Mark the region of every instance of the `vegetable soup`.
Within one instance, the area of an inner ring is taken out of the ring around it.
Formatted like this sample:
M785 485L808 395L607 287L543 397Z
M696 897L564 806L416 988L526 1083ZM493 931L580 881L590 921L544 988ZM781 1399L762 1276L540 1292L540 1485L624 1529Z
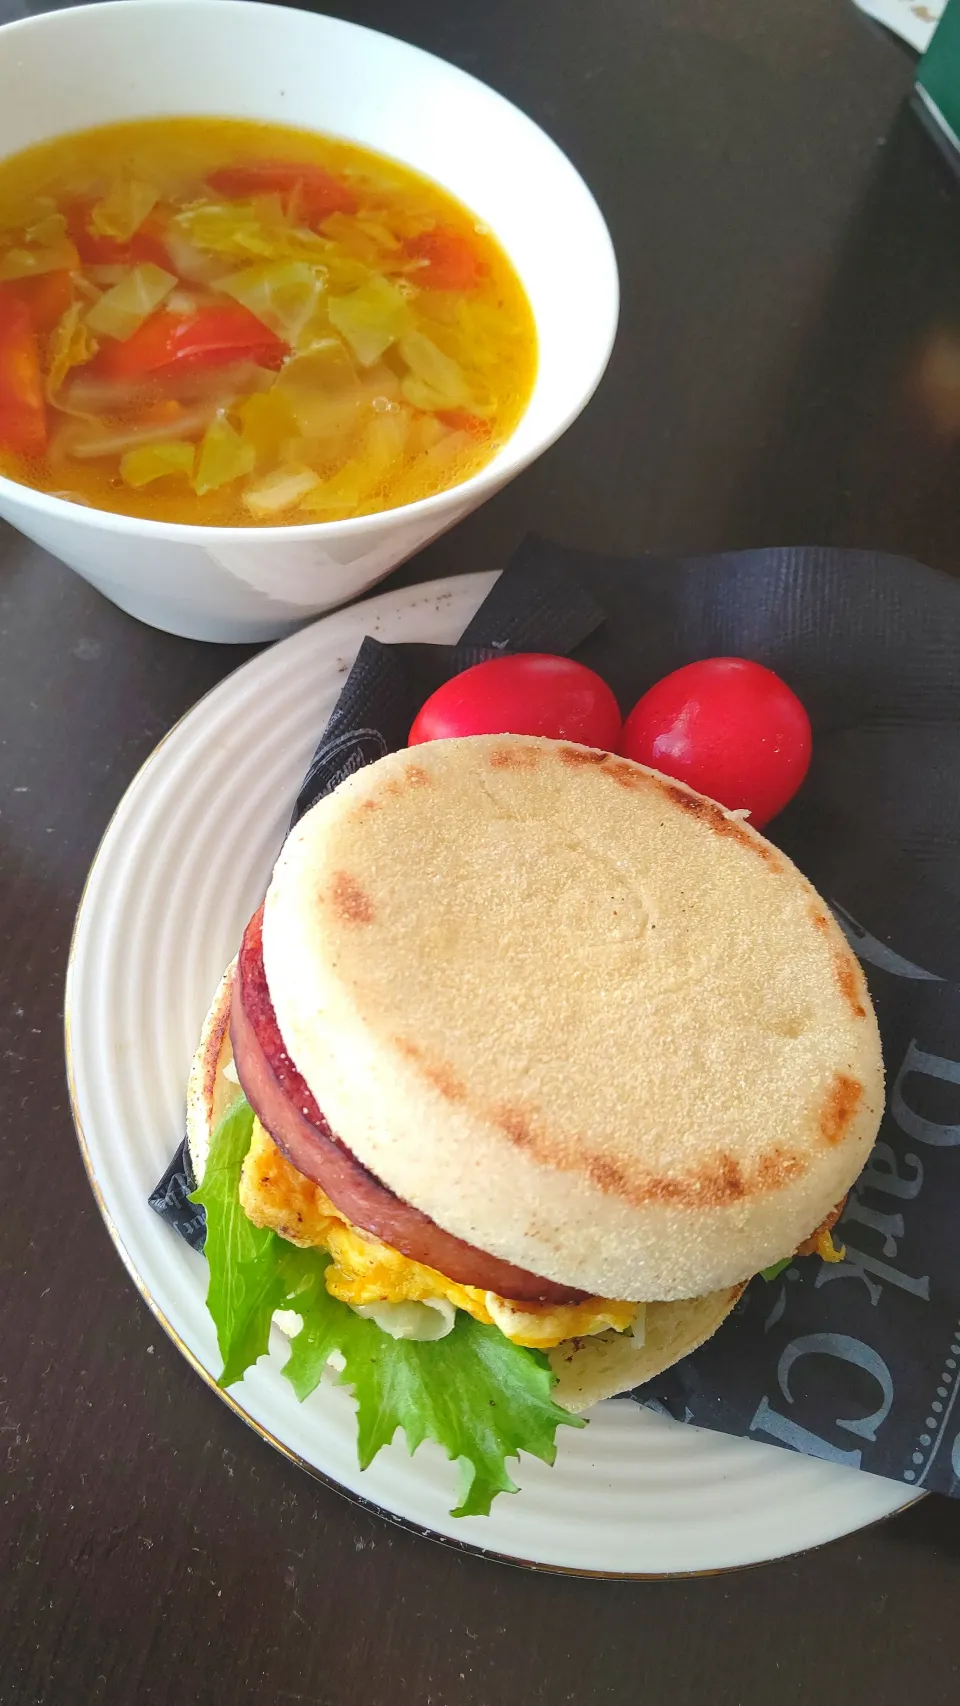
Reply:
M215 525L291 524L338 520L410 503L465 480L488 462L513 431L529 399L537 366L533 316L516 273L492 234L438 185L374 152L308 132L244 121L189 118L139 121L60 138L0 162L0 474L81 504L169 522Z

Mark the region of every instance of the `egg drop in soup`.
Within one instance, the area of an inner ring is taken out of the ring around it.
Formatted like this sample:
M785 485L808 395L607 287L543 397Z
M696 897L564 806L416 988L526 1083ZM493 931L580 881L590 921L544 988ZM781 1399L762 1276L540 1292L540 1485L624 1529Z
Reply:
M521 282L492 233L444 190L412 170L368 150L308 132L241 121L196 118L152 120L100 128L42 144L0 163L0 474L88 506L174 523L231 526L328 522L405 505L462 482L488 462L512 433L530 397L536 369L536 327Z

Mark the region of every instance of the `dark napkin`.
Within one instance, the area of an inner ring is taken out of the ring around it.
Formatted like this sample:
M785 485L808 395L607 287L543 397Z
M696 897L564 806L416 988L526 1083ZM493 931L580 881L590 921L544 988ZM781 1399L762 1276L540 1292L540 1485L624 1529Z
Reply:
M503 574L455 648L364 641L298 796L293 821L362 764L402 746L420 704L439 683L481 658L516 649L570 653L609 680L625 712L658 677L688 661L717 654L745 655L777 670L801 696L814 722L814 757L801 793L768 831L829 900L864 966L880 1020L888 1077L887 1109L874 1153L850 1196L838 1230L847 1252L841 1265L799 1259L773 1282L754 1279L734 1314L706 1346L631 1396L678 1419L769 1442L950 1494L960 1493L960 1409L954 1410L960 1359L960 830L960 584L917 563L877 553L810 549L772 549L693 559L604 559L530 539ZM181 1151L151 1199L152 1207L199 1248L203 1216L185 1200L190 1186Z

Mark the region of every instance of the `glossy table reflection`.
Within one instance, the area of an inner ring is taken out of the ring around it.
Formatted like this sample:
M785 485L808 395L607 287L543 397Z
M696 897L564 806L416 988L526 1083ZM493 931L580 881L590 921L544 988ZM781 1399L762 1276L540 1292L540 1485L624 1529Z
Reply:
M62 1075L62 986L70 929L88 863L122 790L170 724L247 653L177 641L137 625L15 535L0 532L0 874L4 1343L0 1374L3 1569L0 1575L0 1701L6 1706L236 1701L244 1706L522 1706L649 1701L651 1706L898 1705L909 1689L931 1706L956 1699L960 1677L956 1623L960 1508L930 1499L902 1518L817 1554L737 1576L658 1584L589 1582L523 1574L420 1541L316 1486L244 1429L192 1374L148 1314L117 1260L81 1171ZM954 572L960 563L960 200L952 175L903 103L912 81L912 56L840 0L594 0L578 7L535 0L369 0L338 9L445 55L503 90L550 130L594 186L619 250L624 296L621 336L606 380L586 415L533 470L395 577L394 584L501 565L528 528L594 550L691 552L787 541L848 544L902 551Z

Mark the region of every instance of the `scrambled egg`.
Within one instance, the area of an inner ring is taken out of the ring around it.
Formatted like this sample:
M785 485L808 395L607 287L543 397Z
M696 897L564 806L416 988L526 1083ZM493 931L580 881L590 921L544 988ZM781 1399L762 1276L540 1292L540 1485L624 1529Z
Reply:
M515 1344L548 1350L568 1338L586 1336L612 1328L622 1331L632 1328L640 1312L640 1304L591 1298L577 1305L520 1305L474 1287L461 1286L354 1227L315 1183L305 1178L285 1159L259 1121L254 1121L251 1145L242 1169L240 1203L254 1225L269 1228L296 1245L327 1250L333 1259L325 1271L325 1283L331 1295L375 1319L389 1331L385 1319L378 1319L378 1304L430 1303L447 1317L449 1304L464 1310L481 1323L494 1324ZM439 1336L434 1331L414 1336Z
M800 1245L795 1254L800 1256L819 1255L826 1263L838 1263L844 1260L845 1250L844 1246L837 1247L834 1242L832 1232L845 1207L847 1198L843 1198L805 1242Z
M828 1229L819 1231L815 1236L815 1251L826 1263L838 1263L843 1261L845 1257L845 1246L837 1247L834 1242L831 1231Z

